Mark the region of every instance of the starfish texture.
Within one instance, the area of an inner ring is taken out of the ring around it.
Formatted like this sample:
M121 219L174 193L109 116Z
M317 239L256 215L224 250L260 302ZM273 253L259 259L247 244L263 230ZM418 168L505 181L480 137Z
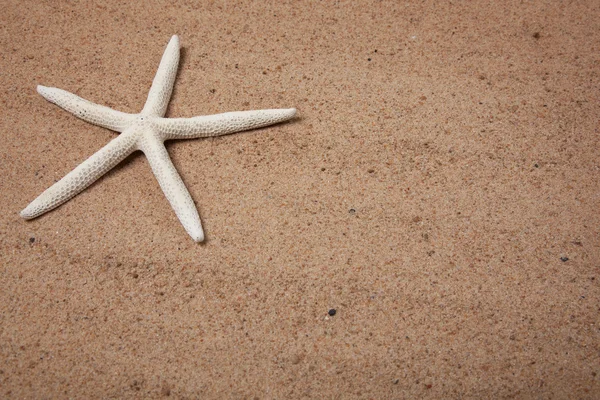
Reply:
M144 106L140 114L128 114L95 104L61 89L38 86L37 90L44 98L87 122L119 132L118 136L33 200L20 214L24 219L32 219L62 204L82 191L133 152L139 149L144 153L158 182L180 221L187 232L196 242L204 241L204 235L199 216L193 200L170 159L164 144L165 139L185 139L216 136L262 127L292 119L296 113L295 109L274 109L234 112L188 118L163 118L169 102L177 72L179 57L179 38L175 35L171 39L165 50Z

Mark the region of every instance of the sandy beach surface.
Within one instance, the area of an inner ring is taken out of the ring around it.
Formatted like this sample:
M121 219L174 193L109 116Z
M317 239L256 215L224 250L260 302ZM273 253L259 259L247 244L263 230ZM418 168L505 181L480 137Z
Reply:
M130 398L219 399L599 398L600 385L600 5L597 1L423 1L202 1L8 1L2 2L0 46L0 399ZM167 148L200 213L207 241L198 245L184 231L141 153L134 153L91 186L59 208L25 222L18 213L39 194L113 139L118 134L82 121L43 99L36 91L37 84L64 89L96 103L134 114L141 110L165 46L173 34L180 35L182 57L167 117L182 117L267 108L298 108L298 117L290 122L223 137L167 142Z

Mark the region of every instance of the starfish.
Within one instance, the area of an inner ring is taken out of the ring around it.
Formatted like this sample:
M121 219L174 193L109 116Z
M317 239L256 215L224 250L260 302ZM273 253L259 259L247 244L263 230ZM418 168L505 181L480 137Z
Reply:
M140 150L144 153L159 184L184 228L196 242L204 241L204 234L198 213L193 200L170 159L164 144L164 140L209 137L233 133L279 123L293 118L296 112L295 108L230 112L226 113L188 118L164 118L171 95L178 68L180 44L178 36L174 35L166 47L143 109L139 114L131 114L118 111L93 103L61 89L39 86L37 90L44 98L85 121L121 133L119 135L32 201L20 214L24 219L32 219L59 206L82 191L136 150Z

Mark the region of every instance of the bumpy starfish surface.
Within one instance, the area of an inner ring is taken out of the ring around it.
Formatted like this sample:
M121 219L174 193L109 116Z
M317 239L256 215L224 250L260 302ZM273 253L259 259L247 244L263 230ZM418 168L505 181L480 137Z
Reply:
M20 214L24 219L32 219L62 204L82 191L134 151L141 150L145 155L158 182L187 233L197 242L204 241L204 234L196 207L188 191L170 159L164 144L164 140L217 136L261 127L292 119L296 113L295 109L275 109L234 112L189 118L163 118L169 102L177 72L179 57L179 40L177 36L173 36L166 48L142 111L138 114L130 114L92 103L64 90L41 86L37 87L38 92L49 101L66 110L83 120L122 133L45 191L27 206Z

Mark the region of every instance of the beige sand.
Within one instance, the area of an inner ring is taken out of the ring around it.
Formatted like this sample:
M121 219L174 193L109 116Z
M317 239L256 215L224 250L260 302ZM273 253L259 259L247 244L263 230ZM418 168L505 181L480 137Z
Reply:
M598 2L452 2L197 2L152 1L122 6L119 1L62 2L5 0L0 15L1 144L0 149L0 398L318 398L597 398L600 388L600 163L600 31ZM31 200L114 137L114 133L81 121L44 100L35 90L37 84L60 87L95 102L129 112L140 111L166 43L172 34L180 34L184 56L167 116L180 117L259 108L296 107L301 117L291 123L214 139L173 142L167 147L199 209L208 240L199 246L185 234L143 157L135 154L70 202L31 222L17 215Z

